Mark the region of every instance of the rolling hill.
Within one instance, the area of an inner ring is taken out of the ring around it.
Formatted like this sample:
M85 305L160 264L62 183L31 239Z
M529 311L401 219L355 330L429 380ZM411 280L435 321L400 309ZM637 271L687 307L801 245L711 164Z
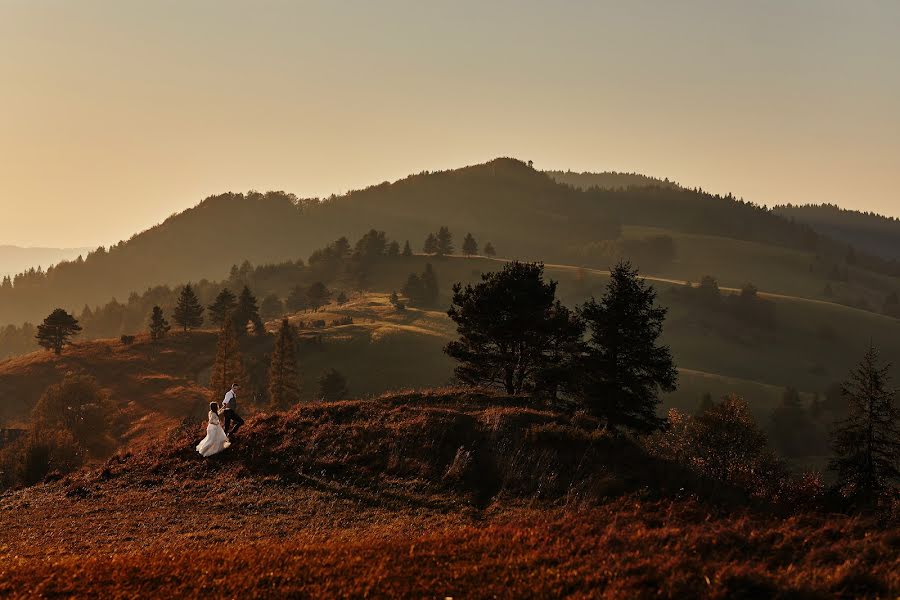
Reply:
M900 260L900 220L872 213L844 209L831 204L811 205L789 205L775 206L774 212L785 217L810 226L822 234L847 243L862 251L891 260Z

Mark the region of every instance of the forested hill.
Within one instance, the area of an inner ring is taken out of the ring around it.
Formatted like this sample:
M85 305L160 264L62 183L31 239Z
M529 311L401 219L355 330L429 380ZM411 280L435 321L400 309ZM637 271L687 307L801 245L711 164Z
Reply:
M34 247L23 247L8 245L0 245L0 277L7 275L13 275L29 268L41 265L45 267L55 264L63 260L75 259L78 255L87 253L90 248L56 248Z
M774 207L775 213L809 225L821 233L853 245L856 249L888 259L900 259L900 220L872 213L849 210L831 204L811 205L788 205Z
M679 187L677 183L664 179L660 179L637 173L625 173L610 171L596 173L592 172L557 171L549 170L544 172L557 182L566 184L579 189L586 190L591 188L610 189L622 189L632 187L657 187L674 188Z
M40 320L56 306L79 312L85 304L95 306L157 285L226 277L231 266L247 260L257 265L307 257L313 251L342 236L355 240L372 228L385 231L389 237L420 251L426 235L448 225L458 246L469 231L482 243L490 241L502 256L607 267L606 255L601 252L603 264L587 264L585 248L595 249L599 241L618 239L625 224L737 239L843 257L847 246L819 235L808 226L795 223L764 208L726 196L714 196L699 190L660 186L581 190L559 182L516 159L499 159L455 170L422 173L322 200L301 200L285 192L216 195L152 228L110 248L97 250L81 260L62 263L46 271L32 270L0 283L0 325ZM856 268L897 273L897 264L871 259L857 252Z

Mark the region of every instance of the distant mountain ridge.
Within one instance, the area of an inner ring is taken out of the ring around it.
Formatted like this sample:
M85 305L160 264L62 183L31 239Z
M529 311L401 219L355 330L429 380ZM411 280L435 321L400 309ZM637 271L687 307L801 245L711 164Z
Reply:
M13 275L32 267L40 266L44 268L64 260L71 260L91 250L90 248L60 248L38 247L24 247L12 245L0 245L0 277L7 275Z
M774 207L773 211L780 215L808 225L821 233L848 243L858 249L887 259L900 260L900 219L885 216L874 213L845 209L832 204L806 205L794 205L789 204Z
M631 187L652 187L679 188L678 184L667 179L660 179L637 173L627 173L611 171L597 172L581 172L553 170L546 170L545 173L557 182L563 183L579 189L586 190L596 187L602 189L625 189Z

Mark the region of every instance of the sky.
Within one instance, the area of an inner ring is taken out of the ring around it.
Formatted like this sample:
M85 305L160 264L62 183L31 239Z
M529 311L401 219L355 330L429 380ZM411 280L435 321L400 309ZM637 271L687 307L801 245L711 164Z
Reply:
M124 239L211 195L226 191L285 190L303 197L327 196L425 170L453 168L507 155L530 161L539 169L636 171L766 204L827 202L900 217L900 2L813 0L602 2L324 0L320 2L236 1L0 0L0 244L47 246L98 246Z

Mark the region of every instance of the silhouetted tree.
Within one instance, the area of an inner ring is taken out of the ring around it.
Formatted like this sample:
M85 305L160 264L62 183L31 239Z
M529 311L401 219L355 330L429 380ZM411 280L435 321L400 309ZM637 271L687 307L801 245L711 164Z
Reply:
M262 301L259 311L262 319L273 319L282 316L284 312L284 303L274 294L268 294Z
M176 306L173 313L173 321L185 331L202 326L203 322L203 318L202 314L204 310L197 297L191 285L187 284L182 289Z
M211 401L221 401L225 393L234 383L238 383L244 390L249 389L243 359L238 344L238 338L235 328L234 318L225 318L218 337L215 360L212 369L210 381L211 393Z
M319 281L312 284L308 289L306 294L307 304L315 312L317 312L319 308L327 303L331 297L331 293L325 285L325 284Z
M225 320L226 316L232 314L237 305L237 300L233 293L227 288L223 288L214 301L208 308L211 323L216 326L221 327Z
M321 401L330 401L344 399L348 393L347 381L345 377L335 369L331 368L326 371L319 377L318 382L319 387L318 392L318 396Z
M409 257L413 256L413 254L409 241L407 240L404 245L402 252L402 256L405 257Z
M659 428L665 422L655 415L660 391L675 391L677 380L677 373L669 348L658 343L667 310L655 305L656 292L652 286L647 286L628 262L620 262L613 268L606 291L599 302L592 298L580 308L579 312L590 333L586 354L583 360L579 385L579 396L592 413L606 420L612 427L623 426L644 431Z
M49 386L39 399L32 412L33 423L39 428L58 428L69 432L79 444L98 456L110 449L112 442L108 435L115 409L109 398L102 390L93 376L78 372L68 372L60 382Z
M496 256L496 251L494 247L491 242L487 242L483 249L483 254L488 257L492 257Z
M251 323L257 335L261 335L265 331L263 322L260 316L256 298L252 293L248 286L244 286L232 315L235 323L235 329L239 336L245 335L247 330L247 323Z
M436 237L436 255L441 256L452 255L455 249L452 242L452 235L447 226L441 226Z
M410 304L414 306L431 306L435 304L437 300L439 292L437 277L431 264L427 262L425 271L420 275L414 273L409 275L407 281L401 289L401 293L408 299Z
M433 233L429 233L424 243L423 248L423 252L426 254L436 254L438 250L437 239Z
M388 244L386 253L388 257L394 258L399 256L400 252L400 247L398 241L392 241Z
M389 300L390 304L397 310L405 310L406 306L399 298L396 291L392 291Z
M61 353L63 346L67 345L72 337L78 334L82 329L79 324L78 320L61 308L57 308L49 315L44 320L42 324L38 325L37 330L36 338L40 346L48 350L52 350L58 355Z
M426 264L425 268L421 276L424 296L423 301L425 305L430 306L434 305L437 301L439 294L439 286L436 274L430 262Z
M342 290L341 290L338 295L336 299L336 303L339 305L343 305L347 303L348 299L346 293Z
M455 370L456 376L464 383L478 385L491 385L500 387L512 395L536 389L545 375L544 370L553 365L552 358L555 352L553 324L558 323L554 310L558 306L555 300L556 281L543 281L543 265L538 263L523 263L515 261L505 265L501 271L483 274L481 283L464 287L458 282L453 288L452 306L447 313L456 324L459 340L447 344L444 352L459 362Z
M844 494L864 502L873 502L895 485L900 478L900 410L895 402L896 391L890 387L890 364L881 365L877 349L872 345L842 388L842 393L848 405L847 417L836 425L832 438L833 448L837 456L830 461L830 468L837 473L839 486Z
M298 402L300 397L300 380L297 366L296 347L296 341L293 328L285 317L282 323L277 335L268 373L269 385L268 389L270 404L275 410L285 410Z
M462 247L462 253L467 256L478 255L478 247L477 243L475 239L471 233L467 233L464 239Z
M149 324L149 332L152 341L157 341L165 337L170 329L170 326L168 322L164 317L162 309L158 306L154 306L152 312Z

